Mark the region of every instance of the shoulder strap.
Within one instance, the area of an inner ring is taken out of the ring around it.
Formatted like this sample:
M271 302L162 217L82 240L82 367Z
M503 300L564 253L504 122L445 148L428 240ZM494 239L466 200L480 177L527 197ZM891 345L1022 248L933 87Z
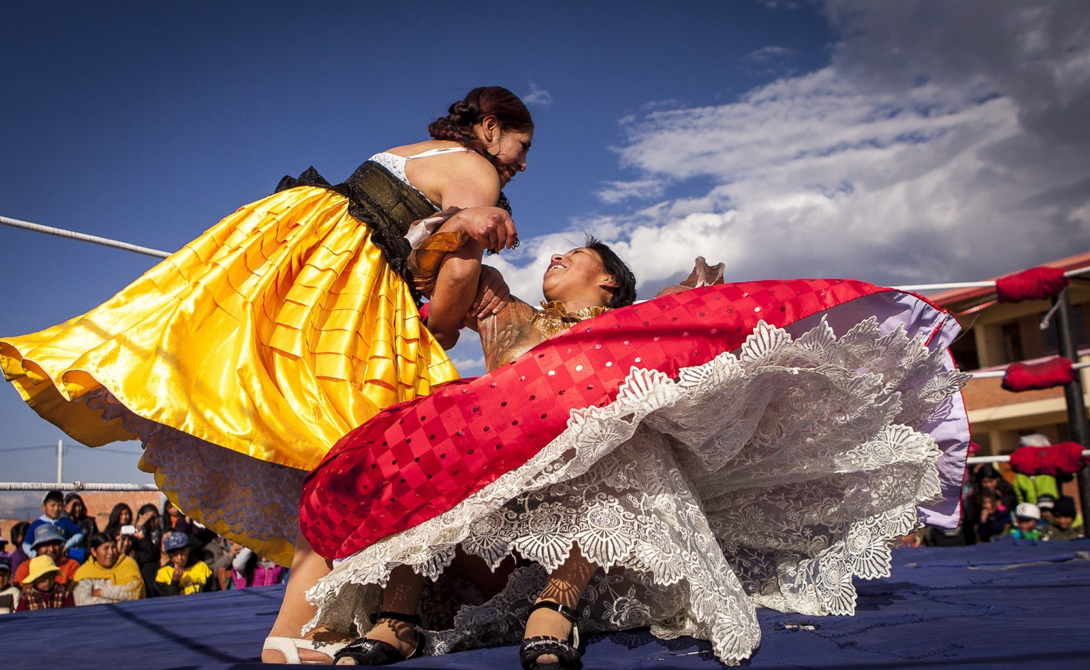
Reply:
M429 150L413 156L406 157L406 160L409 160L451 153L467 152L471 150L465 147L449 147L447 148L440 148Z

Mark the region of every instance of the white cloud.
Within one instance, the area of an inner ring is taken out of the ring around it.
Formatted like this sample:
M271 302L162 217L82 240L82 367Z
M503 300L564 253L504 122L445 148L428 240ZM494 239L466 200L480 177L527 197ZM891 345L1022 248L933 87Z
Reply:
M696 254L727 264L732 279L806 275L851 276L885 283L984 278L1090 248L1090 123L1090 5L1074 3L874 3L840 0L829 3L829 18L843 36L828 67L801 76L783 77L727 105L648 111L621 121L627 139L619 150L621 163L637 175L631 181L607 183L599 196L611 204L662 193L668 196L638 210L598 220L615 234L606 237L630 262L646 288L683 274Z
M552 96L548 91L540 88L532 81L529 82L530 92L521 96L521 100L528 105L537 105L546 106L552 103Z
M770 64L781 62L795 55L795 51L787 47L774 45L770 45L751 52L742 58L743 62L759 65L766 66Z
M597 193L598 197L603 201L610 204L614 204L630 198L645 199L659 197L663 194L665 186L663 179L648 179L644 180L607 182L606 186Z
M467 357L452 357L451 361L463 376L477 375L482 374L485 370L485 361L482 355L475 356L470 355ZM459 339L457 354L471 354L474 350L478 352L480 351L479 341L471 331L465 331ZM463 343L461 339L465 339L468 341ZM472 345L466 348L466 344Z

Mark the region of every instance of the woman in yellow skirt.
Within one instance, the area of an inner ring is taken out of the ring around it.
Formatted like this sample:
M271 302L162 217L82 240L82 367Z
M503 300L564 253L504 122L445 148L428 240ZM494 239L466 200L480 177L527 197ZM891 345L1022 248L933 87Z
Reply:
M468 272L480 272L480 253L512 247L518 241L501 190L525 166L534 124L524 104L505 88L476 88L428 127L431 139L376 154L341 185L331 186L311 169L297 179L285 178L275 194L240 208L103 304L67 322L33 334L0 340L3 373L35 411L84 445L97 446L119 440L141 439L145 450L140 465L175 505L213 530L285 565L292 564L302 480L339 438L387 406L422 395L459 376L445 353L476 295L463 289L424 325L404 272L410 248L429 234L425 226L409 226L449 207L470 208L455 218L477 243L466 255ZM295 635L312 613L280 615L272 635Z

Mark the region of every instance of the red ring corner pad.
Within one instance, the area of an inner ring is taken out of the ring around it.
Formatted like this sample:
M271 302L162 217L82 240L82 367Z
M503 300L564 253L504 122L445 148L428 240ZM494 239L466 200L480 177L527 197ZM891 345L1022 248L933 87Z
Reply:
M1022 392L1032 390L1042 390L1065 385L1074 381L1076 376L1072 361L1065 357L1057 356L1039 363L1015 363L1008 366L1001 384L1004 389L1013 392Z
M996 280L996 290L998 303L1013 303L1028 300L1048 299L1057 295L1068 285L1069 281L1064 275L1064 270L1060 268L1042 267L1034 267Z

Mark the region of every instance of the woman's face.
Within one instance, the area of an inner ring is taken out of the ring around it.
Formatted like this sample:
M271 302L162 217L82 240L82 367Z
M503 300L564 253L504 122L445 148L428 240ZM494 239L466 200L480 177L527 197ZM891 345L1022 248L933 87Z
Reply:
M126 555L132 550L132 536L130 535L123 534L118 536L116 546L118 555Z
M119 516L119 523L122 525L128 525L132 523L132 514L131 510L127 509L122 509Z
M107 542L91 550L95 560L99 565L105 568L112 568L115 564L118 558L118 546L113 542Z
M581 292L590 287L599 287L603 281L608 281L610 277L605 271L602 261L597 252L587 248L577 248L566 253L553 255L550 264L543 277L543 292L547 300L562 300L571 299L575 293Z
M495 160L497 170L499 175L501 188L505 187L513 178L515 174L526 169L527 155L531 145L533 133L501 128L494 117L486 117L477 127L477 134Z
M179 516L181 512L177 508L172 505L168 505L166 508L167 513L170 517L175 518Z
M70 518L74 519L78 519L82 518L85 511L83 503L80 499L75 498L70 501L67 510L67 512Z

